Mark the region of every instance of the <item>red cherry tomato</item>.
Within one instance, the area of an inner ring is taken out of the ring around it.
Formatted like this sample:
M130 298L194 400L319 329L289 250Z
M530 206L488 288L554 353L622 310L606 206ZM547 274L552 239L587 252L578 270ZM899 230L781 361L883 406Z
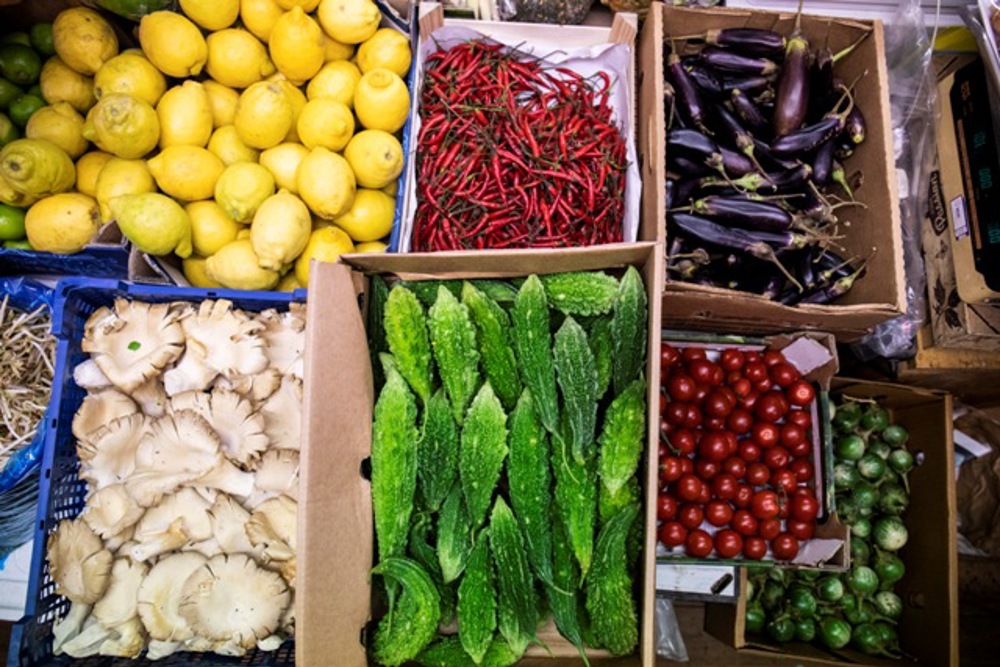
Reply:
M792 497L791 502L790 514L795 520L813 522L819 514L819 502L813 495L797 494Z
M711 484L706 483L702 486L697 503L698 502L703 506L708 504L711 500Z
M737 480L743 478L746 472L746 462L741 458L737 456L732 456L723 462L722 471Z
M691 458L685 457L681 459L681 465L682 475L694 475L694 462Z
M662 460L670 455L670 448L662 440L658 444L658 459Z
M786 361L785 356L780 351L772 350L768 350L763 353L763 363L769 367Z
M801 427L794 423L788 422L780 426L779 441L784 447L789 448L794 446L804 441L806 437L805 430Z
M687 416L687 410L688 404L680 401L676 401L668 404L666 409L663 415L667 422L676 425L683 425L684 422Z
M717 385L715 381L718 377L716 369L721 373L721 368L712 362L705 359L698 359L691 362L688 366L688 371L695 382L700 385L712 386Z
M799 550L799 544L797 539L792 535L788 533L781 533L771 541L771 548L776 560L791 560L795 558Z
M720 365L725 371L730 372L739 371L743 366L745 362L744 354L740 351L734 348L730 348L723 351L720 358Z
M719 500L709 502L705 509L705 518L712 526L721 527L729 524L733 516L733 509L726 501Z
M760 537L748 537L744 540L743 553L744 557L750 560L759 560L763 559L767 551L767 544L765 540Z
M788 447L789 452L793 458L806 458L812 453L812 444L807 440L803 440L803 441L793 446Z
M778 443L780 438L780 430L776 425L762 422L758 422L752 427L751 436L754 442L762 448L768 448L772 447Z
M703 523L705 516L702 506L694 503L682 505L679 510L678 518L682 525L689 529L697 528Z
M661 391L659 394L659 408L661 415L665 411L668 401L666 394Z
M666 521L672 519L676 516L678 509L678 502L671 494L660 494L657 499L657 519L661 521Z
M666 546L672 548L685 543L688 531L679 521L668 521L661 526L659 530L659 540Z
M797 369L789 363L785 362L780 362L769 367L769 376L773 383L782 388L788 387L800 379L801 375Z
M726 431L722 433L727 443L728 447L729 456L735 456L738 452L739 444L739 440L736 435L731 432Z
M687 363L699 359L706 359L706 353L705 349L696 347L687 347L683 349L682 356L683 360Z
M788 410L787 400L778 392L769 392L761 396L757 401L754 407L754 414L761 420L765 422L775 423L782 419Z
M704 405L705 413L712 417L723 418L727 417L733 410L735 406L735 400L728 395L723 389L716 389L709 393L706 397Z
M719 472L721 468L720 463L705 459L700 459L695 462L695 470L698 477L707 482L713 480Z
M703 426L706 430L719 432L726 428L725 419L718 417L709 417L704 419Z
M669 438L669 443L680 455L688 455L695 451L697 446L695 436L689 429L677 428Z
M698 455L705 460L717 462L721 462L729 457L729 442L722 432L708 432L702 438L698 448Z
M746 537L752 536L756 534L758 527L758 521L750 512L744 509L738 509L734 514L731 523L732 528L737 532Z
M690 429L694 429L700 426L702 422L702 414L700 409L694 404L688 404L684 421L683 422L683 427Z
M799 483L804 483L812 481L815 475L814 468L811 461L803 459L795 459L789 465L789 469L794 475L796 479Z
M791 459L789 452L783 447L777 445L766 449L763 453L763 462L772 470L778 470L786 467Z
M704 401L710 390L710 387L706 385L696 385L696 390L694 395L693 402L698 405L701 405Z
M664 483L668 483L676 481L683 475L683 466L680 458L676 456L668 456L659 460L659 478Z
M678 480L677 484L676 495L682 500L688 502L692 502L697 500L701 492L702 482L698 477L689 474L685 474Z
M754 494L753 488L747 484L742 484L738 486L736 495L733 499L733 504L739 508L748 508L751 502Z
M762 490L756 492L751 503L751 511L758 520L772 519L778 516L780 511L778 494L770 490Z
M660 428L661 434L669 436L671 434L676 430L676 425L669 422L663 417L661 416L660 424Z
M747 410L743 408L736 408L730 412L726 421L727 428L738 435L743 435L749 432L753 425L754 419L752 414Z
M747 362L744 367L743 372L746 379L752 383L756 383L768 378L768 371L766 366L760 362Z
M760 393L763 394L770 392L773 387L773 383L770 378L766 378L758 382L754 383L754 389Z
M737 478L729 473L720 473L713 480L712 487L712 491L715 497L727 501L735 498L738 488Z
M772 472L769 482L776 489L781 489L785 494L789 494L793 493L798 484L795 474L785 467Z
M769 468L761 462L755 462L748 465L745 476L748 483L754 486L761 486L767 483L770 478L771 473Z
M786 422L795 424L807 431L812 427L812 418L810 413L808 410L794 408L785 416Z
M761 361L761 357L760 352L755 350L745 351L744 354L745 361L748 363Z
M687 554L693 557L703 558L708 556L712 551L714 545L711 536L703 530L697 529L689 532L685 544L685 550Z
M807 521L800 521L793 519L789 519L786 523L786 531L800 541L806 541L813 538L815 531L815 523Z
M795 490L794 495L807 495L815 498L814 490L807 486L798 486Z
M743 548L743 538L736 532L729 529L725 529L715 533L714 542L715 550L721 558L733 558L739 555Z
M745 378L740 378L731 385L733 391L737 396L739 398L743 398L749 395L753 388L753 386L751 382Z
M815 391L811 384L803 380L799 380L788 387L787 392L789 402L793 405L803 407L812 403L815 399Z
M761 447L751 440L744 440L739 443L739 454L742 459L748 463L758 461L762 454Z
M694 397L696 387L694 382L689 376L675 373L669 379L667 383L667 390L672 400L682 402L691 401Z
M679 362L680 358L680 354L677 349L667 343L661 343L661 350L660 363L662 371L666 371Z
M755 389L751 389L749 393L739 399L739 406L752 412L760 395Z
M758 520L758 535L767 540L771 540L781 532L781 522L776 518L773 519Z

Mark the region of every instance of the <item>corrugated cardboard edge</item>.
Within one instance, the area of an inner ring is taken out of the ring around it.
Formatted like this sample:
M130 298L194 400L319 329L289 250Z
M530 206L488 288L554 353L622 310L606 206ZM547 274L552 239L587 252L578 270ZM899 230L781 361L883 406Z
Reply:
M638 101L638 153L640 161L640 171L644 185L641 209L642 214L639 233L640 239L665 243L665 232L666 208L664 197L658 194L666 180L666 166L663 156L666 128L665 107L656 94L657 87L644 82L647 76L656 81L664 81L663 58L656 53L662 50L664 35L662 4L654 3L649 11L639 38L637 61L641 63L653 63L652 72L638 66L636 86Z

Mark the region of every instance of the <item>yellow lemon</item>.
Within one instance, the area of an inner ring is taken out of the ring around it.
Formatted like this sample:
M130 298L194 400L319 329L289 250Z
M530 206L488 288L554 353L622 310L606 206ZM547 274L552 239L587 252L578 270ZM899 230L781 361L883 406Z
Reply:
M371 0L321 0L318 7L317 16L322 27L330 37L345 44L360 44L374 35L377 30L382 18L380 10Z
M228 27L234 23L238 17L240 8L239 0L180 0L180 7L184 14L201 27L209 31L218 31Z
M147 165L161 191L177 199L185 201L195 201L212 198L217 180L226 167L217 156L203 148L191 146L170 146L161 151L159 155L147 161Z
M6 145L0 152L0 173L12 189L28 195L45 195L63 192L71 188L75 182L75 164L63 150L48 140L27 138L16 140Z
M100 219L97 205L93 198L79 193L63 193L42 199L30 207L25 218L25 230L33 250L63 254L77 253L94 238L100 227Z
M346 213L334 219L334 224L345 231L355 242L364 242L373 241L386 237L391 231L394 217L395 201L389 196L378 190L359 188L350 209Z
M95 74L105 62L118 53L118 39L112 27L97 11L86 8L76 7L60 12L53 23L53 40L56 53L69 67L82 74L89 75Z
M357 183L362 187L373 189L383 188L399 177L403 166L403 152L399 141L391 134L378 130L364 130L353 137L344 151L344 155L357 179Z
M237 235L237 240L241 240L245 239L249 241L251 232L249 227L242 227Z
M266 269L279 270L283 265L291 262L301 254L309 240L311 229L311 218L308 208L299 198L283 190L268 198L260 205L255 214L251 226L251 242L261 267Z
M386 252L388 247L384 242L378 241L372 241L356 244L354 251L355 253L364 254L377 254Z
M297 186L299 194L313 213L322 218L334 219L348 211L355 196L356 180L353 171L345 158L322 147L314 148L300 163L297 173Z
M227 125L216 129L208 143L208 150L217 156L227 166L239 162L257 162L260 155L259 151L245 145L239 137L234 125Z
M206 268L209 277L226 287L232 289L257 290L271 290L280 281L280 274L276 271L262 268L250 239L238 239L228 244L206 260Z
M298 194L297 179L297 172L300 164L305 157L309 155L309 150L299 143L284 143L261 152L259 161L272 175L278 188L285 189L294 194Z
M406 75L410 67L412 58L409 39L402 33L392 28L381 28L370 38L358 46L357 61L362 74L381 68L387 69L402 77Z
M273 176L265 167L249 162L239 162L227 167L218 180L214 191L215 200L224 212L234 221L246 223L250 222L263 202L275 193L275 182Z
M274 24L284 13L281 7L273 0L240 0L240 17L244 26L259 39L264 43L268 43Z
M85 154L76 161L76 190L89 196L96 197L96 187L98 176L105 165L115 156L101 151L92 151Z
M336 262L340 255L353 252L354 246L349 236L342 230L335 227L327 227L312 232L305 249L295 262L295 275L298 282L302 285L308 287L310 275L310 263L313 259L324 262Z
M94 195L98 202L102 219L107 222L113 219L109 201L124 195L149 193L156 191L156 184L144 160L112 158L103 167L98 174L95 184Z
M41 70L39 84L44 100L50 104L61 102L67 102L80 113L86 113L96 102L94 86L94 81L89 77L79 73L69 67L57 56L51 56Z
M282 142L292 126L294 111L291 100L280 82L258 82L246 89L239 98L234 123L241 139L246 145L260 149L270 148Z
M213 118L209 96L201 83L189 80L178 86L173 87L165 93L156 107L160 128L159 146L163 148L180 145L204 147L208 142L213 130Z
M292 9L295 7L300 7L305 12L310 12L316 9L319 3L319 0L275 0L276 4L284 10L287 11Z
M380 189L383 193L389 196L395 198L398 192L398 180L394 180L384 187Z
M210 289L223 287L223 285L209 276L207 269L207 262L206 258L194 255L182 260L182 269L186 279L194 287Z
M210 34L207 39L208 55L206 70L210 77L223 85L235 88L245 88L275 73L275 65L271 60L265 47L255 36L246 30L228 29Z
M324 61L327 62L350 59L354 54L355 49L353 45L343 44L331 38L324 31L323 35L324 53Z
M354 117L349 108L340 102L328 99L317 99L307 103L299 117L297 126L299 139L309 149L321 146L333 151L342 151L354 134Z
M173 252L183 259L190 256L192 251L191 224L187 213L176 201L159 193L145 193L120 196L110 201L111 210L122 232L140 251L153 255L166 255Z
M281 279L274 289L281 292L294 292L295 290L303 288L295 276L294 272L290 272Z
M166 78L147 58L131 53L123 53L109 60L97 73L94 80L94 94L98 98L111 94L127 94L155 106L166 90Z
M83 129L83 136L97 145L100 149L126 159L132 159L144 156L156 146L160 136L160 127L156 112L153 107L145 102L125 94L111 94L103 97L89 112Z
M169 11L158 11L143 16L139 28L139 38L142 49L148 58L160 71L169 76L177 78L183 78L199 75L207 60L207 46L205 40L197 26L183 15Z
M40 109L33 114L29 120L25 130L25 137L32 139L46 139L60 148L74 160L78 158L85 153L89 144L82 134L84 118L67 103L61 102Z
M292 105L293 114L293 118L291 126L284 140L286 142L300 142L299 136L297 130L298 120L302 112L308 101L305 94L300 89L286 79L283 79L279 82L282 84L288 98Z
M353 109L355 88L362 75L357 66L345 60L338 60L326 64L308 84L306 93L309 100L322 99L333 99Z
M396 132L404 126L409 112L410 104L410 96L405 84L398 75L386 69L375 69L363 75L356 87L354 98L354 108L360 122L366 129L381 130L391 133Z
M235 240L242 226L229 217L215 201L207 200L187 204L184 208L190 220L191 228L193 252L203 256L211 256L227 244Z
M2 174L0 174L0 202L15 207L24 209L32 205L43 198L43 195L30 195L14 189Z
M277 69L295 84L299 85L312 78L324 64L325 47L321 27L297 6L282 16L274 23L269 42L269 53Z
M202 84L208 96L212 115L214 129L233 124L235 117L235 113L239 98L239 94L237 91L211 80L205 80Z

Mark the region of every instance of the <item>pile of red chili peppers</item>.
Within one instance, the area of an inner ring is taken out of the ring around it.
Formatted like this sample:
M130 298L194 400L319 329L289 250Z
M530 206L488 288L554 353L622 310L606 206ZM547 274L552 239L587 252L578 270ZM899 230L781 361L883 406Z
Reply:
M625 139L613 121L609 100L610 76L603 71L588 79L566 68L543 68L542 62L503 46L483 41L472 41L429 55L421 97L421 124L417 153L417 206L412 247L414 251L585 246L622 241L627 160Z

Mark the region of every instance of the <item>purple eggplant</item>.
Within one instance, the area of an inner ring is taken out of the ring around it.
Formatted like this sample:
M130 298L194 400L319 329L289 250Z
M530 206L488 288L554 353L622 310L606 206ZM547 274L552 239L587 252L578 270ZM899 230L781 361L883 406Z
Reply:
M692 202L693 212L719 222L751 230L766 232L784 232L790 230L794 220L793 216L778 206L764 201L756 201L745 198L711 195Z
M785 40L783 36L771 30L753 28L726 28L709 30L702 35L696 35L674 38L679 39L702 41L711 45L725 47L734 51L750 55L765 56L780 56L785 49Z
M673 156L668 159L668 167L670 171L684 178L693 178L711 175L714 171L703 162L697 162L683 156L677 156Z
M775 136L781 137L800 128L806 119L808 111L809 95L809 41L801 33L801 19L803 0L800 0L792 36L788 39L785 54L785 59L779 79L774 117L774 126Z
M853 105L844 122L844 128L840 138L845 139L855 146L862 144L865 140L866 136L866 124L863 116L857 105Z
M827 304L847 294L853 286L857 279L865 274L867 262L854 272L845 277L839 278L830 284L818 289L802 298L801 303L818 304Z
M844 96L840 99L847 99L848 108L838 113L836 109L826 114L820 121L798 130L779 136L771 145L771 149L774 154L783 157L800 156L811 153L827 142L831 142L845 127L846 118L854 107L853 98L845 88Z
M733 74L755 76L768 76L778 71L778 66L774 61L766 58L746 56L727 49L708 45L700 54L702 62L718 71Z
M665 191L665 197L664 201L666 210L670 210L673 207L678 187L678 182L674 179L668 178L665 182L664 193Z
M762 163L774 170L785 171L797 168L801 162L795 160L787 159L776 156L772 153L768 144L759 139L754 138L754 144L755 154Z
M827 141L818 149L813 161L813 182L819 186L826 186L830 181L832 177L835 145L833 141Z
M835 157L839 160L845 160L853 156L855 151L855 147L853 143L849 141L844 141L842 137L838 137L835 141Z
M739 89L747 93L752 93L758 96L767 91L774 80L774 76L723 76L720 81L724 93L729 93L733 90Z
M698 90L676 52L672 50L666 59L666 74L675 91L675 97L681 113L690 123L703 131L707 131L704 124L704 118L705 108Z
M691 79L701 92L707 96L716 99L723 95L722 85L718 78L700 63L695 63L686 67L686 69Z
M718 104L713 107L713 115L721 129L720 134L732 141L738 150L749 159L758 170L764 171L758 162L754 152L755 148L754 139L751 133L746 130L735 116L723 105ZM737 177L744 174L736 173Z
M759 136L769 133L769 125L766 119L754 101L741 90L737 88L730 92L730 102L734 111L748 129L756 135Z

